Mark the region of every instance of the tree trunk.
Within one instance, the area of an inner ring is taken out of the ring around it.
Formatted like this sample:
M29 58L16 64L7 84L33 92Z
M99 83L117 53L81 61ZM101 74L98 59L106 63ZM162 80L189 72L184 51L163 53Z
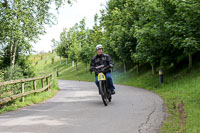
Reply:
M10 81L11 79L13 74L12 73L12 66L13 52L13 46L14 46L11 40L10 42L10 68L11 70L9 76Z
M14 37L14 42L13 46L11 41L11 46L10 50L12 51L10 51L12 58L11 56L10 65L11 71L10 78L12 78L12 71L14 67L15 63L16 55L17 49L17 45L18 43L16 39ZM18 20L18 15L16 15L16 19ZM4 1L7 2L7 1L8 0Z
M13 46L14 46L11 40L10 43L10 69L12 65L13 53Z
M12 79L12 75L13 75L12 71L14 68L16 56L17 46L17 40L14 40L14 44L12 46L12 42L11 44L10 51L11 49L10 54L10 69L11 69L10 73L10 77L8 78ZM13 49L13 47L14 47L14 48Z
M12 57L13 55L11 63L11 68L14 68L15 61L16 57L17 45L17 41L15 39L14 44L13 54Z
M137 74L139 74L139 64L137 64Z
M85 70L87 73L87 62L85 65Z
M124 73L126 73L126 63L124 59L123 63L124 65Z
M154 76L155 73L155 69L153 64L151 64L152 68L152 73Z
M66 66L68 63L68 59L66 57Z
M188 58L189 56L189 70L193 69L192 68L192 54L189 53Z

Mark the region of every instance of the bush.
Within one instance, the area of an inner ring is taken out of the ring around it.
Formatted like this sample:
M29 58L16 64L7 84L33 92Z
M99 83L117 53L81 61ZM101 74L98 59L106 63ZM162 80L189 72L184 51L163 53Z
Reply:
M6 81L10 80L14 80L24 78L28 78L33 77L35 76L34 69L30 62L28 60L28 56L22 56L18 57L17 61L16 59L17 62L12 70L10 67L11 66L4 67L1 72L0 74L0 78L1 78Z
M24 77L23 74L23 70L19 67L21 66L15 65L16 66L12 69L9 67L5 68L4 71L4 80L6 81L10 80L14 80L19 79Z
M19 58L17 63L18 65L19 67L20 65L20 69L21 67L23 71L22 71L24 78L28 78L33 77L35 76L34 69L34 67L32 66L30 61L28 60L29 56L20 56L20 58Z

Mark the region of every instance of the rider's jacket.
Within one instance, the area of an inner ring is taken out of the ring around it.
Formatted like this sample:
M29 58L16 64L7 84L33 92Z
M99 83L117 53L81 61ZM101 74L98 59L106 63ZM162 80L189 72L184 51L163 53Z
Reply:
M100 54L102 55L97 55L92 58L90 66L90 70L94 70L95 67L102 65L104 65L104 67L110 66L111 67L109 68L104 71L104 73L111 72L110 68L111 68L112 68L114 64L113 63L110 56L106 54ZM97 75L97 73L95 72L96 77Z

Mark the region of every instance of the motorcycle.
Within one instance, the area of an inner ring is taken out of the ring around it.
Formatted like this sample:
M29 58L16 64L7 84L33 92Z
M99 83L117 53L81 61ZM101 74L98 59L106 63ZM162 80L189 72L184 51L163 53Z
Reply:
M104 70L108 69L110 66L104 67L104 65L100 65L102 66L97 66L95 69L95 71L98 75L99 89L102 100L105 106L107 106L109 102L111 102L112 97L111 92L111 91L108 87L108 85L105 74L104 75Z

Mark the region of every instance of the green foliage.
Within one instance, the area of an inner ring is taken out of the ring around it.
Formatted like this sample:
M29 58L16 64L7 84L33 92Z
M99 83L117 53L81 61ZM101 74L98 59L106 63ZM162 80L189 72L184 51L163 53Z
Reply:
M100 40L100 36L102 35L98 25L96 21L96 23L93 30L86 29L85 24L85 19L83 19L78 23L73 26L73 27L68 30L65 27L62 33L60 35L60 40L61 41L57 42L56 41L57 45L56 51L57 55L67 58L69 57L69 59L73 61L77 64L79 60L85 63L86 64L88 64L90 61L95 52L95 46L98 42ZM97 16L94 18L96 19L99 17ZM53 42L55 45L55 41Z
M199 31L199 26L197 26L199 23L200 11L199 13L200 2L195 0L190 0L186 1L179 1L181 2L175 1L170 1L171 5L175 8L173 16L169 20L165 25L167 30L171 32L169 32L170 37L169 38L174 47L175 47L181 50L183 54L191 56L196 53L200 50L199 39L200 32ZM191 62L191 57L189 60L190 64Z
M1 54L0 59L0 69L7 68L5 67L10 67L10 69L14 69L14 65L17 64L22 68L21 62L17 62L20 60L15 60L20 56L28 55L32 50L32 46L31 43L35 42L39 39L39 35L44 34L45 30L44 25L47 24L51 25L54 24L55 20L55 16L50 12L51 5L54 4L57 11L66 1L66 0L49 0L44 1L44 0L40 1L30 0L26 1L22 0L1 0L0 3L0 56ZM27 75L29 73L26 68L23 69L25 69L23 74ZM14 71L15 70L10 70L10 78L14 78L12 76L12 71ZM71 1L72 0L67 0L67 1L70 5Z
M4 80L6 81L19 79L24 77L23 76L22 70L23 72L22 68L21 68L17 65L15 65L14 69L10 69L10 67L5 68L4 73ZM13 75L11 79L10 78L10 73L14 74Z
M168 68L177 64L179 57L183 57L183 55L189 55L189 69L192 65L192 55L200 51L200 41L199 43L200 30L198 25L200 16L200 3L196 0L181 1L161 0L156 0L152 1L146 0L111 0L107 2L105 9L101 10L101 16L95 15L94 20L94 25L92 29L85 28L85 19L75 25L67 31L66 29L61 33L59 45L57 47L58 55L65 56L67 55L76 62L79 60L83 62L87 63L93 54L94 46L100 43L104 45L104 52L109 54L112 58L125 64L130 64L135 65L148 63L155 67L162 67Z
M5 48L3 55L0 58L1 61L0 68L3 72L4 74L3 79L6 80L11 80L18 79L24 77L22 78L34 77L34 70L32 66L30 65L30 61L27 59L30 57L21 53L22 52L20 48L21 47L18 47L16 57L16 62L17 62L13 68L10 68L10 54L8 50L8 48ZM11 73L14 75L10 76L10 74Z
M121 61L129 61L132 53L135 52L136 40L134 36L133 37L134 31L134 25L135 19L137 19L138 14L133 7L135 6L135 5L134 1L119 0L119 1L112 0L108 2L107 7L108 5L107 11L102 11L101 24L104 29L105 29L104 36L104 40L103 44L105 45L107 50L112 57Z
M55 48L57 55L64 57L64 58L68 58L69 54L68 55L69 50L69 46L68 41L66 38L67 34L67 30L66 27L60 35L60 40L62 41L59 42L54 39L52 41L53 45Z
M164 66L168 66L175 62L177 57L178 56L176 50L177 51L170 42L168 35L169 33L164 26L166 22L172 16L167 16L166 10L164 9L159 1L149 2L145 1L147 2L139 2L136 4L140 6L139 7L145 6L146 7L144 10L140 8L137 9L139 13L140 11L139 18L142 18L137 21L137 22L135 26L136 28L135 34L134 34L137 39L138 45L137 43L136 52L132 56L135 60L140 62L149 63L153 65ZM167 3L165 0L165 4ZM169 6L168 4L168 8L170 8Z
M4 66L3 68L1 65L2 69L3 76L2 78L7 81L8 80L13 80L22 78L26 78L33 77L35 76L34 72L34 68L29 64L31 64L28 59L28 55L27 57L25 56L18 56L17 59L17 63L14 67L14 68L11 69L9 66L7 67ZM11 73L13 74L11 78L10 76L10 72ZM1 64L4 65L6 64Z

